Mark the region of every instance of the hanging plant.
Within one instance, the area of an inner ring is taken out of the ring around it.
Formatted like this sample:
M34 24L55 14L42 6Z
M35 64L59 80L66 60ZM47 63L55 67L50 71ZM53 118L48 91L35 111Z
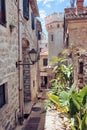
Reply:
M9 27L11 34L13 30L15 27L15 25L11 24L10 23Z

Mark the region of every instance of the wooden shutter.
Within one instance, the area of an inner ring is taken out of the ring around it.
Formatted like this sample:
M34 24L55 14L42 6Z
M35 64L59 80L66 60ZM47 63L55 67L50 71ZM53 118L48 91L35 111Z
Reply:
M32 11L31 15L32 23L32 28L34 31L35 27L35 23L34 14Z
M3 0L2 9L2 21L5 25L6 23L6 11L5 13L6 9L5 4L5 0Z
M6 4L5 0L0 0L0 22L2 25L6 25L6 11L5 2Z
M38 38L38 33L37 24L36 22L36 35Z
M26 20L30 19L29 18L29 0L23 0L23 15Z

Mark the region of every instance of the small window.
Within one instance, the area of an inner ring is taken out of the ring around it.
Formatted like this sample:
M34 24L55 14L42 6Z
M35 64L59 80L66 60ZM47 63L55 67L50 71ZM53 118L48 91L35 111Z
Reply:
M1 24L5 26L6 24L6 11L5 4L5 0L0 0L0 24Z
M64 24L62 24L63 29L64 28Z
M45 58L43 60L43 66L47 66L48 64L48 60L49 59Z
M66 41L66 47L70 46L69 45L69 34L67 34Z
M41 35L39 29L38 32L38 40L41 40Z
M83 62L79 62L79 74L83 74Z
M6 103L5 98L5 84L1 84L3 85L0 85L0 108Z
M51 41L55 40L54 39L53 34L51 34Z

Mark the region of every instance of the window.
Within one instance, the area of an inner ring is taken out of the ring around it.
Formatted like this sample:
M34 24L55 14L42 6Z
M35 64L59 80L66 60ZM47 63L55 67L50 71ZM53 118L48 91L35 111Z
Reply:
M57 28L59 28L59 26L61 25L57 24Z
M70 46L69 45L69 34L67 34L66 41L66 47Z
M4 25L5 27L6 23L6 13L5 10L6 12L5 5L5 0L0 0L0 24Z
M31 16L31 20L32 30L36 29L35 28L35 24L34 13L32 11Z
M38 32L38 40L41 40L41 37L39 29Z
M5 84L1 84L3 85L0 85L0 108L6 103L5 100Z
M54 37L53 38L53 34L51 34L51 41L53 41Z
M48 64L48 60L49 59L45 58L43 60L43 66L47 66Z
M83 74L83 62L80 62L79 65L79 74Z
M64 28L64 24L62 24L63 29Z
M29 18L29 0L23 0L23 15L26 20L30 19Z

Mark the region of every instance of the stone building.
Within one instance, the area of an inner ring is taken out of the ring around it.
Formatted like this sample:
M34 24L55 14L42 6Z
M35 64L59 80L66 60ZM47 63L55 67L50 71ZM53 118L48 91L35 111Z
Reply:
M45 34L42 32L41 35L41 39L39 47L40 47L40 56L39 65L40 75L40 79L39 84L40 82L39 87L40 85L40 90L46 88L50 88L51 86L50 80L53 78L52 68L50 68L50 66L48 64L48 42Z
M29 107L33 107L32 106L34 102L35 103L37 99L38 87L38 64L36 63L33 65L25 65L29 62L30 63L29 59L28 61L28 57L27 53L29 49L30 51L33 47L37 52L38 50L38 35L41 35L37 32L39 32L38 28L37 24L38 26L38 21L36 17L40 16L39 15L37 4L37 1L35 0L30 0L30 2L28 1L22 4L25 4L23 5L22 5L20 13L23 14L22 19L21 18L20 16L20 21L21 19L23 24L21 26L21 22L20 25L20 30L22 29L20 38L21 36L22 48L22 58L23 64L26 64L24 65L23 66L23 84L24 92L23 90L24 96L24 112L29 114ZM28 13L26 9L26 8L28 8ZM27 7L25 6L30 5ZM25 14L24 12L25 10ZM30 105L31 103L31 106Z
M74 82L75 80L77 84L80 88L84 86L85 85L87 85L87 79L86 81L87 73L87 7L84 7L84 0L77 0L76 3L76 7L74 8L65 8L64 29L65 45L66 48L69 48L70 45L72 45L72 48L70 54L72 51L74 55L72 55L73 60L74 64Z
M37 42L38 44L38 30L36 25L37 21L36 17L40 15L39 14L36 0L29 0L31 1L26 0L20 1L22 0L15 1L11 0L5 1L7 0L1 0L0 5L0 130L12 130L17 124L19 120L21 124L22 123L25 110L25 103L31 101L35 103L37 96L38 87L37 82L37 63L36 61L34 65L23 65L24 64L30 64L30 61L27 52L33 48L38 51ZM18 65L21 64L23 64L22 65Z
M39 88L41 91L41 88L46 88L47 86L48 80L47 73L46 69L48 65L48 42L46 38L46 36L42 31L41 35L41 39L39 44L40 54L39 67L40 72L39 70L40 74L39 78L40 76L39 84Z
M0 130L12 130L13 126L14 128L17 122L17 115L19 111L19 86L18 71L15 64L18 58L18 23L17 25L18 21L17 7L15 3L16 2L11 0L5 1L6 0L1 0L0 3Z
M46 23L46 27L48 34L48 46L49 50L48 51L48 55L49 63L48 64L50 65L51 60L52 62L53 56L58 56L58 55L63 49L63 36L64 22L64 14L60 12L61 13L54 13L46 17L45 21L46 21L45 25Z

